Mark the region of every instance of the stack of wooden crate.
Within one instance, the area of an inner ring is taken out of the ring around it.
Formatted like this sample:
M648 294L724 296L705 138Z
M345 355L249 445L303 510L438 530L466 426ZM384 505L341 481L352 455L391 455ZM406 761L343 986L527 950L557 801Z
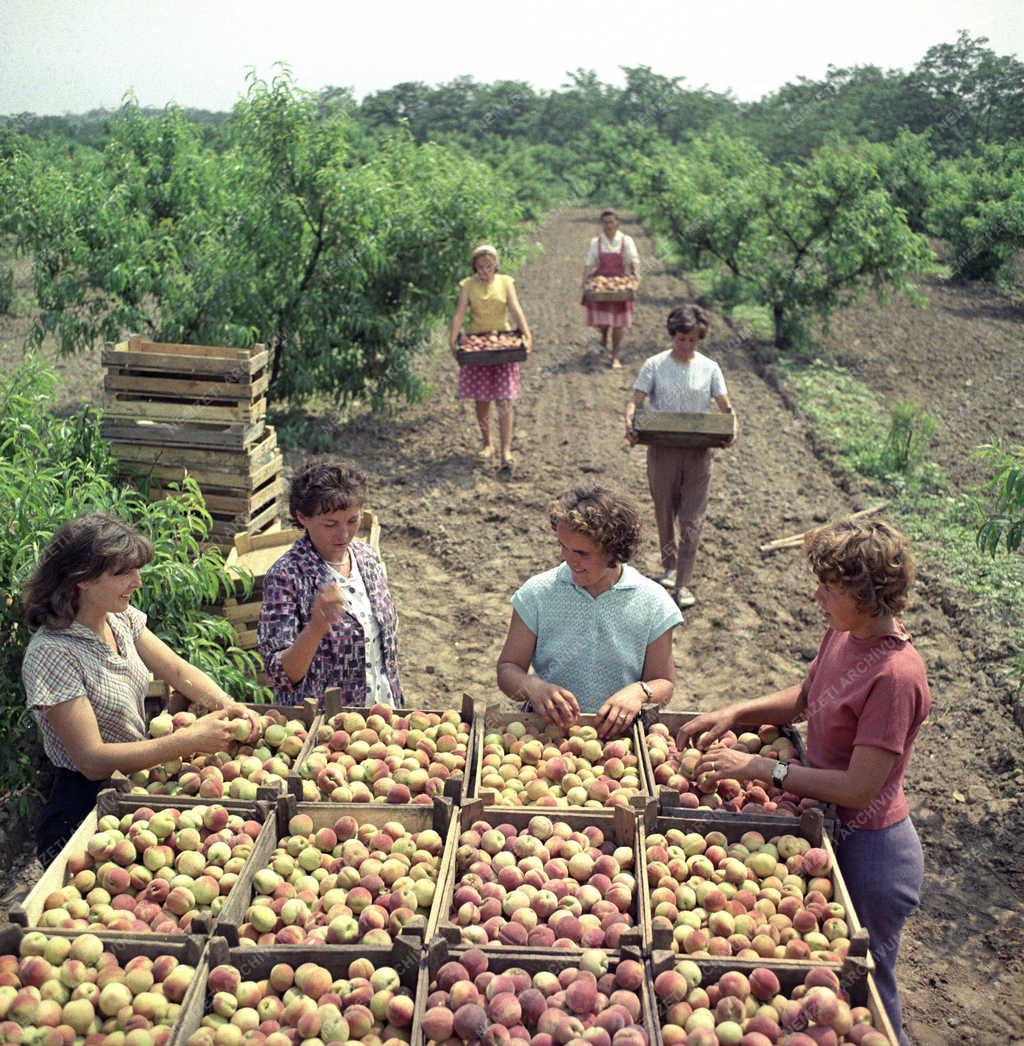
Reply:
M271 364L270 352L262 344L246 349L155 343L132 334L125 343L108 343L101 357L106 370L103 435L110 440L121 476L147 489L152 500L168 496L187 473L198 482L213 520L211 543L228 548L239 531L257 534L277 527L283 486L282 459L273 427L265 425Z

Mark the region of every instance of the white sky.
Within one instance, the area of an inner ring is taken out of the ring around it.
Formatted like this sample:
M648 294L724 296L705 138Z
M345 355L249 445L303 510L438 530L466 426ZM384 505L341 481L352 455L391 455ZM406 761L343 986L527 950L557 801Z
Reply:
M820 79L829 64L909 69L931 45L954 41L960 28L987 38L997 54L1024 55L1024 4L1019 0L701 0L626 0L558 3L554 0L517 0L512 3L390 0L365 3L313 0L0 0L0 113L32 112L47 114L116 107L127 90L134 90L142 105L161 106L169 102L209 109L228 109L243 91L247 66L268 77L276 60L289 62L301 87L351 86L358 96L410 79L434 84L467 74L477 80L524 79L538 88L557 89L576 67L594 69L604 82L622 84L620 66L647 65L666 76L686 76L685 85L732 91L742 100L753 100L800 75Z

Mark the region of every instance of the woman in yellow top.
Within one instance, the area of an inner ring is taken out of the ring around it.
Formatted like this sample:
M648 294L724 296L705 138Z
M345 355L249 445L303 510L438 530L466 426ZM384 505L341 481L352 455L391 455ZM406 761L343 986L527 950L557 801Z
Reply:
M451 327L450 348L456 358L458 338L468 310L470 314L469 333L511 330L510 316L523 335L528 353L532 346L532 337L517 296L513 278L498 273L499 257L494 246L482 245L475 249L471 257L472 275L459 281L459 296ZM507 476L512 469L513 402L521 396L519 363L514 362L492 365L461 365L457 397L474 400L482 439L481 458L489 461L493 456L490 426L491 402L497 403L500 439L500 471Z

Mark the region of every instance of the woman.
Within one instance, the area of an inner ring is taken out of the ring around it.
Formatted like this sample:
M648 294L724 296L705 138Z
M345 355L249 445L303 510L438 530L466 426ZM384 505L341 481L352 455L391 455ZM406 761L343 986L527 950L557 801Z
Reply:
M583 269L583 290L590 278L596 275L611 276L632 275L639 278L639 257L634 241L618 229L618 215L611 209L601 212L602 231L590 241ZM582 303L586 309L585 324L600 329L602 349L607 348L609 329L611 330L611 353L610 368L621 368L620 352L624 331L632 325L633 301L587 302L584 295Z
M321 699L326 688L339 687L346 705L366 706L381 702L399 708L404 702L398 668L397 617L382 563L369 545L356 540L367 490L365 476L356 469L328 461L312 461L301 467L290 482L289 505L292 518L307 532L266 572L258 631L258 647L279 704L298 704L311 695Z
M658 530L663 572L659 583L672 590L678 607L687 608L697 601L689 587L708 499L712 460L711 449L651 445L647 454L647 474ZM692 303L674 308L668 315L667 328L673 348L646 359L634 384L634 393L625 410L625 437L632 445L638 441L632 425L636 411L649 396L651 409L670 412L707 413L713 401L721 412L734 415L732 445L737 434L737 422L719 365L695 349L706 335L710 323L706 310Z
M22 593L26 622L34 630L21 669L27 702L41 728L45 753L56 769L52 791L37 828L37 854L44 865L53 859L92 807L103 784L117 770L126 775L179 758L223 750L233 738L230 718L250 718L254 731L259 728L255 715L236 703L203 672L184 661L146 627L146 614L130 605L131 594L141 587L140 568L152 560L154 551L149 540L119 519L93 511L61 525L43 552ZM151 673L194 701L213 711L190 726L159 738L147 739L143 702Z
M672 651L672 630L683 618L664 590L627 564L639 543L640 525L638 509L632 502L598 486L576 486L552 503L549 520L559 539L563 564L528 580L512 597L513 614L498 665L498 685L506 695L528 703L551 723L567 728L581 712L598 714L598 732L603 738L620 734L631 725L644 702L666 704L673 695L675 672Z
M473 275L460 280L458 299L450 334L450 346L453 356L457 359L458 341L468 310L470 314L469 334L511 330L510 316L523 336L527 352L532 349L532 336L518 298L513 277L498 274L499 256L494 246L482 245L475 249L471 257ZM500 472L510 475L514 464L512 452L513 424L513 402L521 396L520 364L514 362L491 365L461 365L458 386L458 399L473 399L482 441L480 456L486 462L493 458L490 422L492 401L497 404L500 441Z
M724 778L771 780L793 793L836 804L841 822L836 853L856 911L870 935L877 967L876 982L895 1030L903 1037L895 968L902 925L918 902L923 875L923 854L904 793L903 780L913 743L932 703L924 664L897 615L904 609L915 570L905 537L888 523L845 520L816 529L805 538L805 551L819 583L815 595L828 627L804 682L773 694L698 717L682 728L680 740L708 731L713 739L734 725L757 723L785 724L807 716L809 768L711 746L698 765L695 774L710 773L714 782Z

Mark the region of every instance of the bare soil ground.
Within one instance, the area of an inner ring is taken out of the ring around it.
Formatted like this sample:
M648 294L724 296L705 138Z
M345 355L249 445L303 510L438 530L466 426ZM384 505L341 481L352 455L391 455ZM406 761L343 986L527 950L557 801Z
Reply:
M504 482L475 458L478 440L471 408L455 400L455 366L442 350L432 368L437 394L393 419L362 414L339 431L336 451L358 462L371 478L371 504L382 520L384 552L400 614L401 661L406 691L414 704L456 702L463 691L496 699L495 662L507 627L510 595L525 578L556 563L557 546L547 523L547 505L566 485L587 477L631 493L650 518L637 566L654 572L659 566L641 448L626 449L619 419L643 358L667 346L663 324L669 308L693 293L685 278L655 261L648 261L634 327L627 336L624 370L607 369L577 306L580 266L594 218L588 211L554 213L535 234L544 249L516 278L535 337L536 352L523 367L524 394L517 413L516 474ZM978 616L925 567L906 621L929 668L934 704L908 769L907 788L927 859L921 907L905 928L899 972L910 1039L918 1045L1023 1043L1024 848L1021 801L1024 761L1001 670L1014 624ZM700 600L676 635L677 688L673 708L707 709L797 682L816 651L823 627L799 551L761 555L759 544L845 511L868 507L821 453L813 431L763 375L754 352L719 322L703 349L721 363L743 426L737 446L718 455L694 588ZM926 286L931 309L859 307L844 314L832 329L835 355L886 400L913 399L939 411L950 429L938 452L957 483L970 479L966 450L996 434L1022 438L1021 307L997 291L968 289L934 281ZM67 368L67 400L99 401L99 361L77 361ZM20 356L20 340L7 326L0 344L5 366ZM628 224L644 259L652 259L654 245L637 224Z

